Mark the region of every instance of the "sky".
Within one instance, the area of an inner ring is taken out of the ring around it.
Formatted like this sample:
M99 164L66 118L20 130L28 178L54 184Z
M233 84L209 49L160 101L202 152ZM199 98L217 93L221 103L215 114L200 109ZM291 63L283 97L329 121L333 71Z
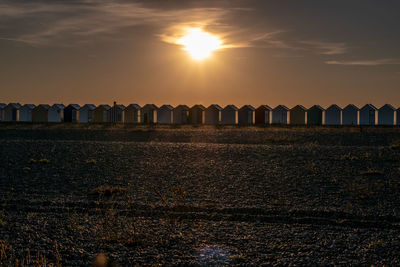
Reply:
M309 107L316 104L326 107L334 103L343 106L351 103L361 106L369 102L379 107L387 102L398 108L400 103L400 0L337 0L333 1L303 0L262 1L258 0L235 1L215 0L144 0L140 1L86 0L67 1L63 0L0 0L0 102L41 103L111 104L114 100L122 104L137 103L143 105L148 103L177 105L212 104L258 105L265 104L272 106L283 104L289 107L299 104ZM221 39L225 48L214 51L209 58L200 61L192 59L181 45L171 41L182 36L185 28L199 28Z

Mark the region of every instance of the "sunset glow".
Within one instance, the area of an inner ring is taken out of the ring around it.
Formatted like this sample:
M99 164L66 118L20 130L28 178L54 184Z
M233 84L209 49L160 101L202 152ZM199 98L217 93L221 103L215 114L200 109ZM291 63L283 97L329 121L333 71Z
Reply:
M178 40L177 43L185 47L183 49L189 53L193 59L202 60L210 56L212 52L218 49L222 48L222 41L217 37L209 33L203 31L199 28L192 28L187 31L187 34Z

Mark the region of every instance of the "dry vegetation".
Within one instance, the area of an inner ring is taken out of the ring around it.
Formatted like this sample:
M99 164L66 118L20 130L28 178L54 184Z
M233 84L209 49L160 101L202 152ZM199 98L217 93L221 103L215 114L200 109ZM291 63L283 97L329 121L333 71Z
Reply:
M95 259L125 266L158 264L165 265L177 264L282 265L292 263L300 265L399 265L400 207L400 152L398 144L400 133L397 128L355 128L285 127L279 128L197 127L110 127L95 125L86 128L71 126L67 129L57 126L17 126L7 125L0 129L0 266L90 266Z

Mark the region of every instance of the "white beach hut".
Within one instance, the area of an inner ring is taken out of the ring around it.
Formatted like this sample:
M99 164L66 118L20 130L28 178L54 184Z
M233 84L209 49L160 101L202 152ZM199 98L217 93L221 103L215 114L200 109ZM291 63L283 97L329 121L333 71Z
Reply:
M158 107L156 105L152 104L146 104L141 110L140 114L141 116L141 122L145 124L149 124L156 123L157 121L157 111Z
M203 124L204 122L204 117L205 109L206 109L203 105L199 104L195 105L189 109L189 122L192 124Z
M341 116L342 110L338 105L334 104L330 106L325 110L325 125L340 125L341 123Z
M173 123L176 124L187 124L188 122L189 111L189 107L186 105L179 105L173 109Z
M92 104L86 104L80 108L79 111L79 123L89 123L93 122L94 116L94 111L96 108L96 106Z
M287 124L287 116L289 109L289 108L283 105L279 105L273 109L272 112L272 123L275 124Z
M227 105L221 112L221 124L228 125L234 125L238 123L238 108L234 105Z
M255 109L253 106L249 105L245 105L239 109L238 114L238 123L241 125L250 125L254 124L254 115Z
M358 123L358 114L359 108L352 104L348 104L342 111L342 125L357 125Z
M13 121L14 122L19 121L19 116L21 105L18 103L9 103L4 109L4 121L9 121L9 122Z
M6 104L2 103L0 103L0 121L4 120L3 119L4 108L6 107Z
M127 106L125 110L125 123L139 123L140 121L140 112L141 108L140 105L136 104L131 104Z
M378 111L378 124L381 125L393 125L394 123L394 115L395 109L392 105L388 104L384 104Z
M19 121L24 122L32 122L32 112L35 107L35 105L33 104L25 104L20 108Z
M49 108L48 113L48 122L54 122L58 123L63 121L64 115L64 111L63 113L65 106L62 104L55 104Z
M211 104L205 111L205 124L214 125L216 125L220 123L221 117L221 113L222 109L219 105L215 104Z
M376 114L377 108L371 104L367 104L361 108L359 112L360 120L360 125L375 125L376 118Z
M173 119L173 107L170 105L162 105L157 111L157 123L164 124L171 124Z

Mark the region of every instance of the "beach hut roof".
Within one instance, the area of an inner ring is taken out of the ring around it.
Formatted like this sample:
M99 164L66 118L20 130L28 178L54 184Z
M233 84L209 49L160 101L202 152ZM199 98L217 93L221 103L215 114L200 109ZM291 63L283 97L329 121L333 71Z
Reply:
M206 109L203 105L199 104L197 104L192 107L190 108L193 109L198 109L196 108L200 109L204 111Z
M267 105L261 105L256 109L258 110L262 109L271 111L273 109Z
M114 106L117 107L115 108L122 110L123 110L127 107L123 106L125 105L119 104Z
M255 108L253 106L249 105L245 105L241 107L240 110L245 110L245 109L253 111L255 111Z
M0 103L0 107L1 109L7 106L5 105L7 104L2 103Z
M208 108L208 109L213 108L217 109L217 110L221 111L223 109L217 104L211 104Z
M136 104L131 104L127 106L127 109L133 108L137 110L140 110L141 109L140 105Z
M379 110L383 109L387 109L396 110L393 106L389 104L386 104L382 106Z
M46 104L41 104L36 107L41 107L45 109L49 109L50 107L50 105Z
M361 109L361 110L366 109L370 109L377 110L377 109L374 105L370 104L368 104L364 105Z
M322 111L326 110L319 105L314 105L307 110L315 109L318 109Z
M36 107L34 104L26 104L21 107L27 108L32 110L33 109Z
M306 109L303 105L298 105L294 106L291 110L296 109L294 108L299 108L303 110L303 111L307 111L307 107Z
M154 104L147 104L143 106L143 109L158 109L158 107Z
M86 108L90 110L93 110L97 107L93 104L86 104L81 108Z
M18 103L10 103L7 105L12 107L13 108L18 109L22 106Z
M61 110L65 109L65 106L62 104L55 104L51 107Z
M234 105L227 105L224 109L224 110L227 109L231 109L237 111L238 111L238 108Z
M359 108L353 104L351 104L347 105L344 109L350 109L359 110Z
M189 110L189 107L186 105L177 105L179 106L175 107L175 109L180 109Z
M284 110L289 111L289 108L284 105L280 105L276 106L273 110L283 109Z
M70 107L76 110L79 110L80 108L81 107L77 104L71 104L66 107Z
M101 104L96 108L100 108L101 107L107 110L110 110L112 108L107 104Z
M164 105L163 105L159 108L162 109L166 109L172 111L173 109L174 108L170 105L166 104Z
M335 104L333 104L329 106L326 110L333 109L342 110L342 108Z

